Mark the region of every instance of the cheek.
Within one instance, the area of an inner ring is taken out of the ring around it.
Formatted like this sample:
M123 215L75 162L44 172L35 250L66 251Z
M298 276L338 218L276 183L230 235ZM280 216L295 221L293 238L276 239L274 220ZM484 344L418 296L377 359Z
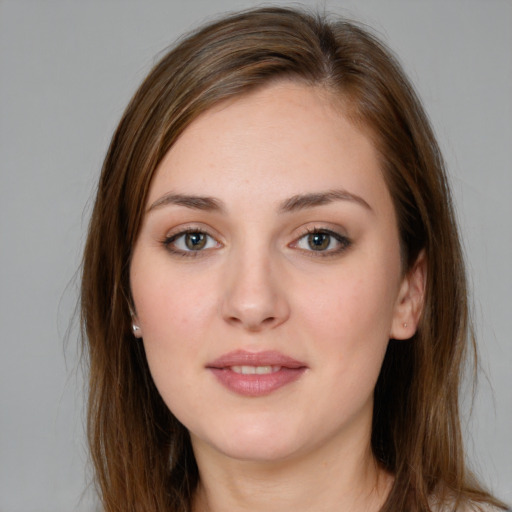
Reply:
M186 405L184 396L189 400L194 394L194 388L189 385L191 381L190 376L199 366L201 359L201 347L200 343L202 331L200 327L201 319L197 313L200 309L194 294L178 293L176 288L159 286L156 291L148 282L148 286L151 290L151 296L140 293L137 304L142 333L142 341L150 371L155 384L167 406L175 413L181 411Z
M317 281L303 287L297 294L297 301L301 302L302 317L311 325L316 325L319 332L354 334L368 332L379 333L386 338L389 334L396 300L398 276L397 270L391 273L389 267L381 271L379 266L362 265L366 268L362 271L352 266L345 268L337 275L331 275L324 281Z
M167 268L155 264L150 270L132 278L132 291L139 322L144 336L152 338L158 338L162 335L174 337L172 333L187 332L191 334L201 326L211 314L214 307L214 297L215 283L207 279L200 279L195 275L188 272L172 272Z
M327 366L334 386L340 386L339 392L343 393L343 387L358 396L371 393L378 375L389 340L401 268L393 261L374 261L370 258L361 258L356 262L348 264L336 275L331 275L329 279L313 282L308 290L304 289L298 293L298 300L301 300L301 316L304 329L315 342L316 349L314 353L318 364Z
M200 366L206 348L213 337L211 332L212 317L215 313L215 283L203 278L199 279L189 272L171 272L165 264L153 261L142 267L137 265L138 261L135 257L131 282L133 297L149 367L155 383L166 401L177 389L182 387L187 375Z
M395 284L381 279L367 266L368 273L362 277L354 277L355 273L351 272L339 278L339 286L335 287L328 293L322 293L318 290L310 290L310 300L303 303L302 314L304 329L314 342L313 360L317 369L322 368L325 379L322 383L322 392L316 401L312 413L320 415L325 410L331 411L324 421L328 423L346 419L364 408L371 399L388 344L393 312Z

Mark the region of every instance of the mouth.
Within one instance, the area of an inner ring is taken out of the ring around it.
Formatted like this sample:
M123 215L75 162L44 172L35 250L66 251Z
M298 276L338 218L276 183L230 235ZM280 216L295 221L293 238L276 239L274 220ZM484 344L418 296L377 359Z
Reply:
M283 387L293 383L303 375L307 368L305 364L281 353L273 351L259 352L234 351L222 356L205 367L212 372L219 382L230 391L243 396L255 397L268 395Z
M264 375L274 373L279 371L283 367L279 366L249 366L245 365L243 366L233 366L229 367L230 370L236 373L244 375L253 375L255 374L260 375Z

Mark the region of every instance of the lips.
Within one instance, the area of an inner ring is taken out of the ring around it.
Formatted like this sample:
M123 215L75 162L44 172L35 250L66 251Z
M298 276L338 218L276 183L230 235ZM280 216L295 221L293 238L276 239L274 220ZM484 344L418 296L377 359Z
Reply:
M273 351L257 352L235 351L224 355L207 365L206 368L213 373L220 383L231 391L244 396L254 397L267 395L295 381L301 377L307 368L305 364L279 352Z

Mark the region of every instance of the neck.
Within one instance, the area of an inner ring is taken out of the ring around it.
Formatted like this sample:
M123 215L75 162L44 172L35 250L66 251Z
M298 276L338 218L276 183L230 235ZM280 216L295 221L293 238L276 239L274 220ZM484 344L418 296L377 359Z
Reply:
M347 510L354 512L377 512L383 506L392 484L392 477L380 467L373 457L368 443L353 444L347 449L327 443L324 447L284 460L268 462L243 461L221 456L208 446L194 439L194 446L200 474L200 483L191 509L195 512L219 512L243 510L254 512L281 512L286 511L303 512L307 511L328 512ZM361 440L368 439L366 435L362 435Z

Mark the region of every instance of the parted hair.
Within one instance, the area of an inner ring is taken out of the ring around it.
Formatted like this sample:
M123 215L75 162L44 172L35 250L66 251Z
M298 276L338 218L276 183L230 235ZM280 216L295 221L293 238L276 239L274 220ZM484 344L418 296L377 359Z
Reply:
M81 318L89 371L88 436L98 490L105 512L188 512L199 476L187 431L166 407L152 381L142 344L135 341L131 331L130 257L140 229L150 183L160 161L191 122L214 105L280 80L291 80L323 89L339 101L342 113L369 135L378 151L382 169L397 215L404 274L410 270L423 250L427 260L427 278L423 313L416 334L408 341L390 341L375 391L371 445L376 460L396 478L382 511L428 512L445 499L453 503L499 503L483 490L466 469L460 428L459 389L466 356L474 354L475 346L470 323L464 263L442 156L420 101L393 55L369 30L356 23L293 9L276 7L251 10L227 16L192 33L163 55L132 98L113 136L103 166L89 228L82 269Z

